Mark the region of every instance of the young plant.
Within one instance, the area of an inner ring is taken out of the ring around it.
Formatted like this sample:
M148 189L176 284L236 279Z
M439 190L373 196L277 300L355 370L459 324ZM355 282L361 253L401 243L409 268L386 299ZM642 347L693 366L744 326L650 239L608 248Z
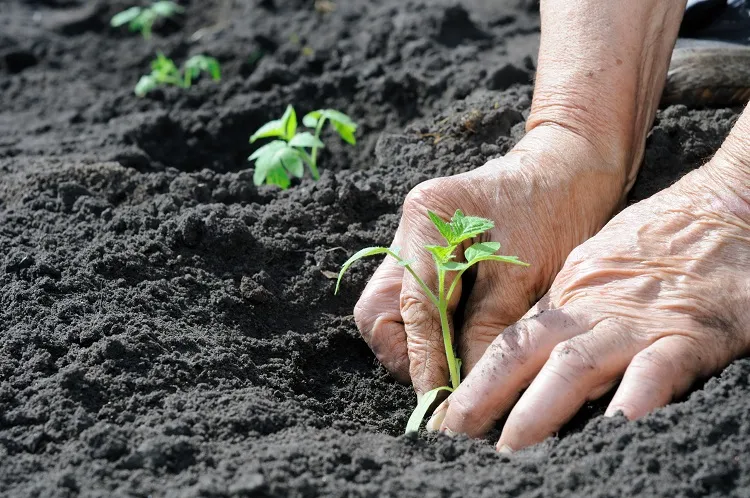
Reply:
M194 80L203 72L208 73L215 82L221 79L220 63L214 58L202 55L196 55L187 60L181 71L172 60L160 52L151 64L152 72L141 77L135 88L135 94L141 98L149 92L162 85L171 85L183 88L189 88Z
M119 27L127 24L130 31L135 32L140 32L145 40L150 39L154 22L160 18L169 18L177 14L184 12L184 8L172 1L156 1L149 7L144 8L136 6L127 9L113 16L110 22L112 27Z
M337 293L344 273L354 262L365 257L384 254L392 257L414 277L434 306L438 307L443 341L448 365L451 385L438 387L426 393L420 400L409 419L405 432L416 432L427 412L441 391L453 392L460 384L461 360L456 356L452 342L447 312L448 304L464 272L481 261L496 261L523 266L530 266L515 256L496 255L501 245L497 242L477 242L464 249L465 262L455 261L455 250L467 241L493 228L493 221L479 217L465 216L461 210L457 210L451 220L447 222L432 212L428 212L429 217L447 243L443 246L437 245L427 245L423 247L431 253L436 266L438 279L436 292L429 288L424 281L412 270L411 262L400 257L398 248L376 247L368 247L357 252L343 264L336 284L335 293ZM453 273L453 280L448 284L448 273Z
M296 111L289 104L282 118L265 123L250 138L250 144L262 138L276 138L255 151L247 160L255 161L254 183L259 186L265 182L286 189L291 184L290 175L298 178L303 176L305 163L308 166L314 179L319 179L318 160L318 151L325 147L319 136L328 121L344 141L352 145L356 144L355 132L358 126L350 117L338 111L330 109L323 109L311 112L303 117L304 126L313 129L314 133L307 131L298 132Z

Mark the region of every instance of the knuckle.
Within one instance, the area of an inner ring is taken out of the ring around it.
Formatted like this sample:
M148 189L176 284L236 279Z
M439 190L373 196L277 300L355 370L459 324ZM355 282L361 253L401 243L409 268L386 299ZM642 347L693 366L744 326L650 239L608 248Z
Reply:
M433 311L431 304L427 303L424 296L409 292L402 292L400 298L400 309L402 318L406 326L411 326L418 327L431 325L436 319L434 309Z
M599 365L595 357L589 352L585 346L574 340L569 340L557 344L553 349L550 356L551 366L556 372L567 378L577 378L594 374L595 375L599 369Z
M444 203L440 200L446 194L445 179L441 178L426 180L414 187L407 195L404 201L404 211L410 212L413 211L420 211L426 208L431 209L440 207Z
M454 394L450 399L449 410L449 414L446 415L446 419L450 420L452 427L474 428L481 425L482 421L478 414L479 410L477 410L471 401L464 396Z
M526 320L522 320L504 330L495 340L490 348L489 354L499 360L503 360L507 354L520 364L524 364L529 358L534 347L533 333L530 325Z

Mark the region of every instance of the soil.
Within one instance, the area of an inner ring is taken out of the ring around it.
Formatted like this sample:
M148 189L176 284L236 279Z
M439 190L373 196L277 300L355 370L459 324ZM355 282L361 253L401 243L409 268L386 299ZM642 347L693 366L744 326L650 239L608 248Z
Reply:
M131 5L127 0L3 0L0 9L0 495L7 496L568 496L721 496L750 494L750 360L739 360L680 401L637 422L601 418L601 405L590 405L565 432L537 446L509 456L495 454L491 441L400 435L414 402L411 389L393 382L359 338L350 313L376 261L354 266L341 296L334 297L331 276L348 255L366 245L390 243L404 195L421 180L474 168L506 152L521 137L530 102L539 25L536 2L519 0L334 0L334 12L318 12L311 0L191 1L182 17L156 26L152 41L108 26L110 16ZM321 180L302 179L287 191L254 186L246 158L254 148L246 139L261 124L280 115L288 102L303 112L326 106L343 110L360 121L358 146L353 148L329 136ZM710 157L737 118L737 109L695 111L678 105L661 111L648 141L644 167L631 196L634 202L658 191ZM218 57L225 73L220 85L204 80L189 90L164 89L138 100L131 90L158 49L179 61L198 52Z

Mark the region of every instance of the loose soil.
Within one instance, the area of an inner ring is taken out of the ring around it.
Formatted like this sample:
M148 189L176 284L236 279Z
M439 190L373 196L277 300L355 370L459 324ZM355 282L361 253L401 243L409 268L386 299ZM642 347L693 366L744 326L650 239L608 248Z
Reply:
M403 196L421 180L471 169L505 153L521 137L530 102L539 25L534 1L336 0L334 12L317 12L311 0L191 1L183 17L157 26L152 41L107 26L111 15L131 5L127 0L3 0L0 7L0 494L4 496L570 496L693 496L750 494L750 360L739 360L684 399L637 422L600 418L601 404L588 407L560 436L511 456L497 455L490 441L400 435L414 402L412 391L390 379L358 336L350 311L377 261L367 261L353 268L341 296L333 297L331 274L356 248L391 242ZM287 191L254 186L246 158L253 148L246 139L260 124L279 116L288 102L303 112L322 107L338 108L359 119L360 144L354 149L330 137L320 182L304 179ZM644 166L631 201L647 197L707 160L736 120L737 110L692 110L676 105L660 112L648 142ZM221 84L202 81L189 90L165 89L138 100L131 91L157 49L180 61L195 53L214 55L224 64Z

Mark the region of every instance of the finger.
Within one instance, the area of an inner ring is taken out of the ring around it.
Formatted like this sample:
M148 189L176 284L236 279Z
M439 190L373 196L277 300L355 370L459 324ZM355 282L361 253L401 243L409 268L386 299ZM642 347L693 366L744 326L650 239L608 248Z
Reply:
M520 321L504 330L493 342L471 372L444 405L445 413L436 410L435 418L444 417L441 428L454 433L462 433L474 437L482 435L493 426L496 421L509 411L521 391L528 386L542 367L556 345L585 332L589 326L583 325L565 308L540 313Z
M610 389L622 374L633 357L649 344L626 328L617 319L605 319L588 332L559 344L555 347L545 365L515 406L509 415L498 443L498 449L516 450L541 441L558 431L566 422L572 418L586 401L598 398Z
M373 275L364 290L354 309L355 322L362 336L377 358L383 365L399 382L408 383L410 379L406 339L406 335L400 309L400 296L404 270L396 261L388 256Z
M621 411L629 419L639 418L660 407L664 406L677 397L685 393L697 378L709 374L711 371L703 371L701 366L706 364L705 355L693 340L684 336L670 336L660 339L636 355L628 366L622 381L604 416L612 416Z
M520 319L534 316L549 309L549 300L546 296L530 309L524 285L507 285L511 281L518 282L523 278L525 269L514 265L501 265L497 263L490 264L500 266L491 269L491 273L485 276L479 274L465 308L464 323L459 338L459 350L463 365L463 374L468 376L490 345L501 332ZM479 272L484 271L480 265Z

